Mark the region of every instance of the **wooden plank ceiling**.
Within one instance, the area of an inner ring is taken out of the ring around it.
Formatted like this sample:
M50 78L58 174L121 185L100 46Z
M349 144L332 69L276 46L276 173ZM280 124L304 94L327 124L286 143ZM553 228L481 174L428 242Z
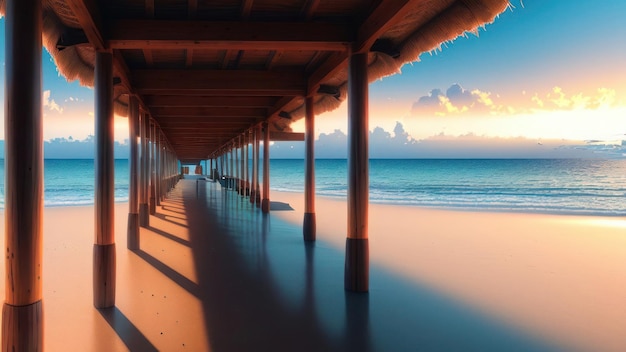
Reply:
M317 93L320 84L346 66L349 51L366 52L383 31L402 18L412 2L407 0L386 1L376 0L304 0L284 1L262 0L228 0L210 1L188 0L68 0L67 4L74 13L90 44L97 50L113 52L116 74L127 92L139 97L141 106L161 128L168 142L182 162L195 162L205 159L242 133L263 121L290 118L283 111L301 101L304 96Z

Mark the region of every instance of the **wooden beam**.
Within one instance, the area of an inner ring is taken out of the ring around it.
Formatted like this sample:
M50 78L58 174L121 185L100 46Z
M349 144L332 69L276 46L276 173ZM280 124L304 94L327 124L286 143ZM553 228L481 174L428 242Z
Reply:
M222 69L227 69L230 63L233 59L233 57L239 52L236 50L225 50L223 56L221 60L220 67Z
M307 95L312 95L316 93L321 83L341 70L344 69L347 63L348 53L342 53L336 52L330 56L327 60L310 75L308 81Z
M144 101L147 106L151 108L154 107L245 107L268 108L272 107L277 103L277 98L273 97L239 97L207 96L191 96L187 95L181 96L174 96L167 95L163 96L144 96Z
M376 8L366 19L359 28L356 41L352 49L352 53L367 53L374 42L388 29L403 19L410 10L415 7L418 2L422 2L424 0L397 0L395 1L383 1Z
M304 5L301 11L302 16L307 22L311 19L319 4L320 0L307 0Z
M210 128L240 128L258 123L259 119L229 119L225 121L224 119L216 119L205 121L201 121L203 120L195 118L193 119L167 119L158 121L161 128L165 131L180 129L194 129L194 130Z
M185 66L188 67L192 66L193 62L193 49L186 49L186 55Z
M253 3L253 0L243 0L241 10L241 16L243 20L247 20L250 16L251 11Z
M203 21L153 20L120 20L110 20L108 43L111 48L124 49L188 49L186 48L221 50L307 50L346 51L350 43L354 41L355 37L352 27L344 24L332 23L300 22L243 22Z
M197 10L198 2L197 0L188 0L188 17L189 19L193 19L196 18L197 14Z
M265 69L267 70L271 70L272 68L278 60L279 60L283 53L282 51L278 51L275 50L271 51L266 62Z
M159 93L164 94L172 90L183 92L196 90L211 95L229 96L234 95L269 96L290 96L304 95L306 83L304 75L298 71L268 71L238 70L136 70L132 72L133 85L140 92L144 94Z
M281 98L280 98L276 104L271 108L268 110L268 114L267 114L270 118L277 117L280 112L281 112L283 107L293 99L293 97L291 96L286 96Z
M69 0L65 2L70 8L76 17L78 21L89 41L97 51L105 51L107 48L102 33L102 22L96 0Z
M292 132L283 132L274 131L270 132L270 140L273 141L304 141L305 139L305 135L304 133Z
M145 59L146 66L150 67L153 66L153 61L152 50L150 49L144 49L142 50L144 57L144 61Z
M155 0L146 0L145 3L145 13L147 17L152 18L155 16Z
M228 108L218 107L155 107L150 109L153 116L159 119L162 117L174 117L178 116L183 117L198 117L207 119L212 118L243 117L247 118L262 117L266 117L267 110L263 108L234 108L226 107Z
M394 24L401 20L406 13L414 3L421 0L402 0L400 1L393 1L381 2L379 6L371 13L358 29L357 41L353 47L353 52L361 52L365 50L369 50L369 46L387 29ZM347 65L348 53L335 53L328 58L324 63L309 76L308 85L308 94L314 94L318 89L320 84L336 73Z

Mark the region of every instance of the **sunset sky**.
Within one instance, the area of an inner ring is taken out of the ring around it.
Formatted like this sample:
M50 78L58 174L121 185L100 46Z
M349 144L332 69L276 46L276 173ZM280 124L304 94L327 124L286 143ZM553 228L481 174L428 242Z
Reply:
M417 140L426 140L446 136L450 138L478 137L487 140L501 141L508 138L521 137L537 141L560 139L579 141L597 140L617 143L626 137L626 24L623 17L626 12L626 2L622 0L591 1L583 0L573 2L561 0L512 0L512 6L492 24L480 29L478 37L472 34L445 45L437 52L421 54L420 62L404 65L401 74L385 78L370 84L370 129L381 127L392 134L395 124L399 121L411 137ZM44 49L44 138L70 137L81 140L93 133L93 90L59 76L51 58ZM338 110L318 116L316 132L330 134L336 129L347 132L347 107L344 103ZM127 120L117 117L116 122L116 141L127 139ZM4 18L0 22L0 59L4 64ZM302 121L294 125L295 130L304 130ZM0 90L4 98L4 86Z

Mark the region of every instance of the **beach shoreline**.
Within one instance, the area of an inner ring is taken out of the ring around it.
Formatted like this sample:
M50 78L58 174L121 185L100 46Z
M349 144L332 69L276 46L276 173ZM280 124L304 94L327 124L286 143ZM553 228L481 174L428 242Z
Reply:
M626 245L626 220L617 217L446 210L372 203L369 210L370 263L380 265L412 281L423 283L443 294L477 309L494 318L569 349L581 350L620 350L626 347L621 336L626 335L626 311L619 303L626 294L626 259L622 252ZM316 197L317 239L341 250L345 248L347 205L345 201L326 197ZM287 192L272 192L271 200L291 205L294 211L275 211L274 215L294 224L303 224L303 194ZM372 281L370 293L376 293L376 283Z
M414 283L428 287L436 292L516 329L569 350L594 350L617 351L626 349L626 310L621 302L626 295L626 257L622 254L626 245L626 220L610 217L453 211L399 205L371 204L369 212L370 260L372 266L381 267ZM46 347L63 346L69 338L76 339L76 346L86 346L97 351L106 346L111 350L125 350L124 344L102 316L93 308L91 300L91 275L94 213L92 205L44 208L44 286ZM139 289L150 285L168 287L168 280L162 281L154 270L126 248L127 203L115 203L118 274L118 307L132 321L142 326L156 323L149 317L138 313L133 302L144 299ZM331 246L340 251L345 250L347 206L345 201L324 197L316 197L317 246ZM269 218L300 226L303 218L303 193L271 191L271 201L289 205L293 210L274 210ZM195 273L183 264L189 259L188 247L167 249L170 265L193 281ZM187 319L194 325L168 327L169 331L203 325L201 316ZM155 330L154 334L146 333L146 337L158 346L168 346ZM371 281L370 296L385 288L382 283ZM154 309L164 312L172 301L162 300ZM199 338L195 345L203 349L207 342ZM182 295L189 295L178 288L169 287ZM4 215L0 210L0 222L4 223ZM136 277L143 277L142 283L136 283ZM4 274L4 260L0 269ZM186 346L194 346L192 340Z

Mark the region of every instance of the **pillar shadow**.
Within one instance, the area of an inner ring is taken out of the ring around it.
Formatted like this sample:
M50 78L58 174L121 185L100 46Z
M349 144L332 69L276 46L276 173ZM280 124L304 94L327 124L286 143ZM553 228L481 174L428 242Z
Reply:
M164 275L194 296L199 297L201 296L201 292L198 286L192 281L183 275L179 273L156 258L144 251L140 249L133 251L135 254L159 271Z
M146 229L154 233L173 241L183 245L189 247L191 246L190 242L177 236L170 234L170 233L157 228L150 225L150 226L146 227ZM182 227L186 227L187 226L175 223L177 225Z
M293 211L295 210L290 204L282 202L274 201L270 201L270 207L271 211Z
M144 351L149 352L158 350L141 332L117 307L110 307L112 308L99 309L98 311L120 338L130 351Z
M188 222L189 242L198 279L197 285L142 250L135 253L197 298L202 304L208 342L212 349L219 351L500 351L559 351L557 347L532 337L465 304L454 300L422 283L408 280L373 263L370 272L370 293L346 293L343 288L344 252L323 241L304 244L300 227L287 223L276 217L266 216L253 204L240 201L240 195L220 190L218 184L206 183L206 187L196 191L194 180L180 182Z

